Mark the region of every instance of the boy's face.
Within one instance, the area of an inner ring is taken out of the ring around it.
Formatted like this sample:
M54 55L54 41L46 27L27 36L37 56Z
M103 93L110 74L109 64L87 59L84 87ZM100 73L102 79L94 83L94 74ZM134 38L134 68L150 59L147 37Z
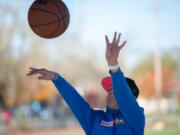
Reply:
M109 108L117 110L119 109L118 105L116 101L112 87L112 85L109 90L110 90L106 98L106 103Z

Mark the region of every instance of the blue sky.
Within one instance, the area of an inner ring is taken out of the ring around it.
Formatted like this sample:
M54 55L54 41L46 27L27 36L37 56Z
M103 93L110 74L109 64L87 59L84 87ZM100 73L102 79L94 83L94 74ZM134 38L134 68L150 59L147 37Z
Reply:
M79 3L75 4L83 5L78 7L83 9L78 11L83 11L77 13L80 17L76 18L82 17L83 21L76 30L78 31L79 27L80 27L82 35L84 40L87 40L92 38L95 42L100 39L105 33L110 34L115 31L121 31L131 40L137 39L132 43L136 44L140 43L142 40L146 50L147 49L151 49L151 45L149 42L152 42L154 33L154 22L155 24L153 8L155 0L136 0L135 2L131 0L121 1L123 0L98 0L98 2L95 1L85 0L87 2ZM161 44L162 48L168 48L174 44L180 43L178 38L180 34L180 30L179 26L180 22L180 1L176 0L159 0L159 31ZM77 18L74 22L80 23ZM70 11L74 9L70 7ZM144 42L148 42L148 43L144 44ZM68 0L67 3L68 5Z
M128 66L132 66L149 54L153 53L154 49L155 41L155 27L154 4L156 0L93 0L64 0L69 9L71 17L70 24L66 32L62 36L58 38L59 43L63 37L77 33L79 34L82 41L87 48L95 53L100 59L104 58L105 48L105 42L104 35L107 34L111 39L113 35L114 31L122 32L122 40L127 40L127 44L119 56L125 58ZM179 28L180 20L180 0L159 0L159 16L158 20L159 24L159 44L161 50L169 50L176 47L180 47L180 26ZM31 4L34 0L30 0L26 1L22 0L19 2L20 8L17 9L22 11L22 17L27 24L27 15L28 9ZM53 39L48 41L49 45L53 43L58 39ZM6 0L2 1L7 2ZM25 25L28 27L28 24Z

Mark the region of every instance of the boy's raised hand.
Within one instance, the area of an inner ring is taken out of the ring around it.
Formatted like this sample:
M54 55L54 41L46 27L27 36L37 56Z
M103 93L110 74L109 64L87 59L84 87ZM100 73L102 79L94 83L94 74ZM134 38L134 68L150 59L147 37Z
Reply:
M126 41L125 41L119 46L120 39L121 33L118 34L118 38L116 38L117 32L115 32L112 43L110 43L108 38L107 35L105 36L106 42L106 58L109 66L114 66L118 64L118 58L120 50L123 48L126 43Z

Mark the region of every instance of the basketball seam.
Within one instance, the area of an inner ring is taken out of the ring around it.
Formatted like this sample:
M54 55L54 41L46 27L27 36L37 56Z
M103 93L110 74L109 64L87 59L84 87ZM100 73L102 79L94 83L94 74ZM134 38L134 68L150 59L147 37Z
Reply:
M60 27L61 22L59 20L58 23L59 21L57 28L51 33L46 36L49 37L55 33L57 32L57 31ZM61 9L60 12L59 9L57 5L56 6L56 2L55 4L53 0L49 1L53 4L54 4L54 5L57 9L59 12L59 13L61 13ZM63 22L64 26L65 26L64 21ZM63 20L65 19L61 19ZM58 16L58 18L59 18L59 17ZM64 28L65 28L65 27L64 27Z
M59 19L59 16L58 16L54 13L50 11L42 9L33 8L30 10L34 10L43 11L53 15L56 16L57 20ZM57 27L53 32L49 33L45 36L42 37L48 37L56 32L59 27L60 23L59 25L59 22ZM31 25L31 24L30 23L30 25Z
M58 18L59 18L56 14L47 10L34 8L31 8L31 10L38 10L44 12L46 12L55 16ZM30 25L31 25L31 24L30 23Z
M63 19L67 16L67 13L64 17L63 15L62 17L57 19L57 20L49 22L44 24L40 24L34 25L35 24L30 24L31 27L40 27L46 25L52 24L57 22L58 20L58 22Z
M57 4L53 1L51 1L55 6L61 15L61 13L63 13L60 7L56 5ZM65 23L63 18L63 24L65 30ZM61 2L62 2L62 1L61 0Z
M67 14L65 8L64 7L64 13L68 15L67 16L69 17L69 11L67 9ZM65 25L67 20L68 20L68 24L69 23L69 19L67 19L65 20L64 18L63 21ZM64 32L68 25L67 25L63 32ZM61 3L65 5L63 6L67 6L63 3Z
M64 19L66 16L69 16L69 12L66 14L64 11L65 15L65 16L62 17L58 20L62 19L63 20L63 24L64 28L62 32L61 33L61 34L64 33L65 29L66 29ZM56 4L54 1L51 1L52 5L53 3L57 9L61 15L62 12L63 13L60 7L57 5ZM51 33L48 35L46 36L48 37L54 34L59 28L59 26L58 26L55 31ZM64 5L66 9L66 6L61 0L62 4L64 4ZM59 22L61 21L57 21ZM67 10L68 10L68 9L67 8ZM61 23L59 23L59 24L60 24Z

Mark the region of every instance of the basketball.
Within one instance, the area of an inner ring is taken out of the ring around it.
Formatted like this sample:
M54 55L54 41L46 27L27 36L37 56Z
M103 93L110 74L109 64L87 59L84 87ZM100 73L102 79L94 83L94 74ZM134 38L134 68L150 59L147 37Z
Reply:
M60 0L36 0L31 6L29 9L28 14L28 21L29 25L34 32L41 37L49 39L51 38L55 38L63 34L66 30L69 24L70 18L69 10L68 9L66 5Z

